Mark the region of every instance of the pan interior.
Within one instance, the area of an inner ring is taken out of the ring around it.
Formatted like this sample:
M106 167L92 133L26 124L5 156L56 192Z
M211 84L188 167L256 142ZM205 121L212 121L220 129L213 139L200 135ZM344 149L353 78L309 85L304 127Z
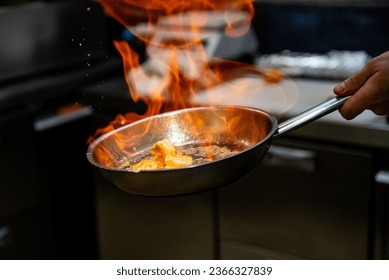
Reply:
M120 170L124 170L124 166L130 161L134 161L149 153L152 146L155 142L164 139L169 139L175 147L211 145L225 146L236 149L240 152L248 149L260 143L268 136L272 135L276 126L274 118L259 110L245 107L229 106L221 107L204 107L180 110L151 117L142 120L125 126L111 132L99 138L92 143L88 150L88 159L96 166L109 169Z

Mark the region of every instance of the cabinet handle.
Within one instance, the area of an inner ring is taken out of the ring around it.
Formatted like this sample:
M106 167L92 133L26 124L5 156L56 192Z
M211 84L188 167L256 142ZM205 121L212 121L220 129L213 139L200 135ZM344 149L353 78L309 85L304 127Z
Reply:
M0 227L0 248L2 248L6 247L8 243L9 235L10 232L8 227L7 226L4 226Z
M89 116L93 114L93 110L89 106L75 105L73 106L64 106L54 111L40 117L34 123L34 127L35 131L43 131L63 124L71 122L84 117Z
M286 167L306 173L313 173L316 168L316 152L309 150L298 149L279 146L274 145L270 147L270 148L266 156L263 161L263 165L264 164L268 166L281 167Z
M389 187L389 171L385 170L381 170L377 172L375 176L375 181L377 184L381 184L386 186Z

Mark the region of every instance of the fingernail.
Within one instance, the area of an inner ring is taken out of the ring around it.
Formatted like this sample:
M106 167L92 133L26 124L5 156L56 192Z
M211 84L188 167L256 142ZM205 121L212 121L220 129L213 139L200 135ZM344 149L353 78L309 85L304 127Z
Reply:
M346 84L343 82L341 83L337 85L336 85L334 89L339 92L342 92L346 90Z

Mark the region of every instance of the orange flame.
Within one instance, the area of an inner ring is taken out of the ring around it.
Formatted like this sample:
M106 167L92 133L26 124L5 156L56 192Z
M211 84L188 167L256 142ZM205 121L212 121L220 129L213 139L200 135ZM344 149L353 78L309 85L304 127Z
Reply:
M95 134L88 139L89 144L100 135L142 118L169 111L195 106L196 94L205 92L236 77L236 73L265 74L253 66L231 61L219 60L209 57L204 46L204 39L222 31L229 36L241 36L249 30L254 12L252 0L151 0L147 1L131 0L98 0L108 15L121 23L135 35L146 43L148 58L146 62L140 65L138 54L130 48L127 42L114 42L115 46L121 55L123 60L125 78L132 98L136 102L141 100L147 104L147 111L141 116L131 112L123 115L119 115L107 126L97 130ZM231 87L236 95L247 90L247 86Z
M173 40L170 42L188 43L188 40L182 40L190 37L192 42L197 40L201 40L206 32L215 31L220 31L220 26L224 27L226 34L233 36L238 36L244 34L249 29L254 10L251 0L167 0L163 1L157 0L142 1L134 0L99 0L108 15L115 19L125 26L130 28L133 33L143 40L155 44L163 43L167 45L169 41L160 41L162 34L165 40L166 31L170 35L166 37ZM220 25L223 20L224 24Z

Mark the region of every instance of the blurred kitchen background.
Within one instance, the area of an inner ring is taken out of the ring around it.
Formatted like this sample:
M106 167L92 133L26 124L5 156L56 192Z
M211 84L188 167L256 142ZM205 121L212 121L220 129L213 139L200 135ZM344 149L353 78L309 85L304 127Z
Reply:
M389 259L389 119L366 112L352 121L346 121L336 112L275 141L264 161L241 179L217 190L183 197L159 198L138 197L122 192L106 181L86 159L87 140L97 129L105 126L119 114L145 111L146 104L132 100L124 79L122 60L112 40L125 40L139 54L141 62L148 59L144 44L119 23L106 15L98 2L85 0L42 1L26 0L1 0L0 5L0 259ZM389 49L389 1L340 0L336 1L259 0L253 2L255 11L251 29L243 37L231 38L219 34L204 42L208 52L214 56L268 68L280 69L291 77L300 95L296 104L278 116L282 119L290 117L332 96L332 87L363 65L371 58ZM239 102L252 105L252 100L243 98Z

